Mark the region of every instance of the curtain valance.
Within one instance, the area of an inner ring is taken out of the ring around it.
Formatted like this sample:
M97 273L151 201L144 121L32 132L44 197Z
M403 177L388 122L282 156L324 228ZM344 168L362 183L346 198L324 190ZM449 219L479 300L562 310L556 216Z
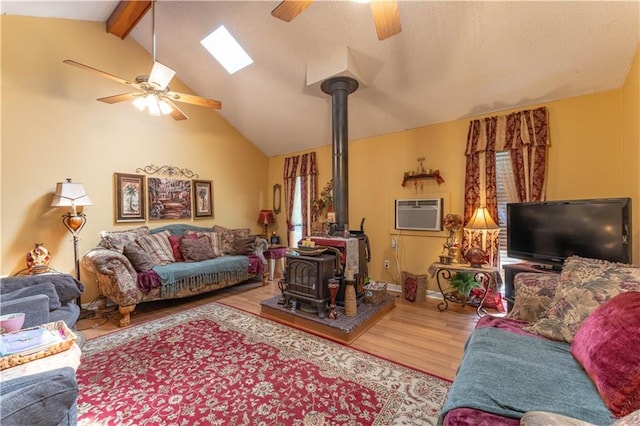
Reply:
M469 127L465 155L488 151L499 151L519 149L525 145L532 146L550 146L548 123L548 111L545 106L531 110L524 110L505 115L472 120Z

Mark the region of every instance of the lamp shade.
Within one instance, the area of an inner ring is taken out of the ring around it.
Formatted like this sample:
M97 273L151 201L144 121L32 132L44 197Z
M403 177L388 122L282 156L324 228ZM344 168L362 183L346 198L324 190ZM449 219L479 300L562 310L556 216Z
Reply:
M481 230L499 229L499 227L494 221L491 217L486 207L478 207L475 211L468 223L465 227L466 229Z
M71 182L71 178L67 178L65 182L58 182L56 185L56 189L51 206L53 207L80 206L89 206L93 204L89 197L88 197L82 184Z
M259 216L257 222L263 225L267 225L270 224L275 223L275 218L272 210L261 210L259 214Z

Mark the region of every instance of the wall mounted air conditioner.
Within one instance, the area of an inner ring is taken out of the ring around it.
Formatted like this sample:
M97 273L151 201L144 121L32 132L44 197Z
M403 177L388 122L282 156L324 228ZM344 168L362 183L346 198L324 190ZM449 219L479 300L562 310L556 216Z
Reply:
M395 228L401 230L442 231L442 211L443 199L400 199L395 201Z

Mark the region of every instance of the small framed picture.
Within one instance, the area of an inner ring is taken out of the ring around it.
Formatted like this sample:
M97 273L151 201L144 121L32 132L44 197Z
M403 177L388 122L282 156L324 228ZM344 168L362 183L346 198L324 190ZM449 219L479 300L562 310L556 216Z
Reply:
M144 175L118 173L114 173L115 210L115 222L144 222L146 219L145 202L145 192Z
M193 195L194 193L193 202L194 218L213 218L214 214L213 205L213 198L212 181L208 180L193 180Z

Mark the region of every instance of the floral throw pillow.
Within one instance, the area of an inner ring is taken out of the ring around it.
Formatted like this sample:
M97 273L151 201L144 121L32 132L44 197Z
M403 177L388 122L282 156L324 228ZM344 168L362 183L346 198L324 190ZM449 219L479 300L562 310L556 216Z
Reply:
M640 267L627 264L615 263L602 260L589 259L573 256L566 260L560 277L560 281L555 295L543 318L531 325L522 329L538 334L554 340L565 341L571 343L576 333L584 321L594 309L620 293L630 291L640 291Z
M515 275L514 283L515 293L515 299L513 307L508 313L507 318L520 320L533 323L541 319L546 310L551 303L555 295L559 278L559 274L548 274L523 272Z
M122 253L124 252L124 247L127 243L134 242L143 235L150 235L150 230L146 225L133 229L121 231L104 231L100 232L101 242L100 240L99 246Z

